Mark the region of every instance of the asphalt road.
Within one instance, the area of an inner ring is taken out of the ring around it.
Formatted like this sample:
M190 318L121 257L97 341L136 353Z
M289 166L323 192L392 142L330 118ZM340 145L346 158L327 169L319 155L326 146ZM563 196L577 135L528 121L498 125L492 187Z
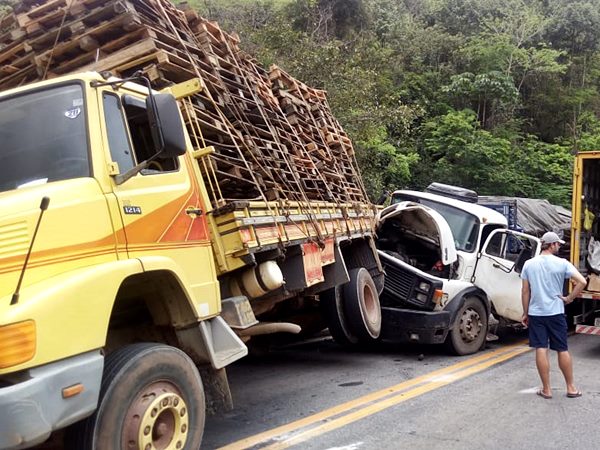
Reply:
M508 334L482 352L466 357L449 356L441 347L408 345L400 346L388 345L361 351L347 352L327 338L275 350L262 358L247 358L229 367L229 375L235 406L234 412L207 418L203 449L278 449L291 448L307 450L412 449L579 449L596 449L600 447L600 428L597 423L600 389L600 336L573 335L569 341L575 364L576 382L585 395L577 399L568 399L554 353L551 358L554 399L546 400L535 395L539 383L532 352L526 345L525 335L521 332ZM59 446L46 444L36 450L60 450Z
M539 383L533 353L526 345L522 334L511 334L479 354L461 358L448 356L440 347L394 346L363 352L345 353L330 340L277 351L263 359L248 359L233 366L229 371L236 409L229 414L208 418L203 447L237 449L248 448L349 449L546 449L551 448L596 449L600 447L600 429L597 425L600 385L600 337L577 335L570 338L571 351L574 358L576 381L585 395L577 399L567 399L563 379L558 369L555 354L551 355L554 398L549 401L535 395Z

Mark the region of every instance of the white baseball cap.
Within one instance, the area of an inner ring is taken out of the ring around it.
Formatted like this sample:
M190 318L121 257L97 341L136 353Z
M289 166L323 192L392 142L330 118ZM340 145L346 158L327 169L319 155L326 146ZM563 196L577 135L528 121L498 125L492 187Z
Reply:
M541 241L546 244L550 244L555 243L557 242L561 244L565 244L565 241L559 238L559 237L555 232L549 231L551 232L547 232L542 236Z

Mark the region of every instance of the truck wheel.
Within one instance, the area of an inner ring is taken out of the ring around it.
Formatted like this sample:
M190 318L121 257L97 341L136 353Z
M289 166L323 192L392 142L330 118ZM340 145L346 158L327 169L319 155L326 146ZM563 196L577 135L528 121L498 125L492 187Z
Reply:
M336 286L325 291L320 294L320 305L331 335L335 342L343 346L352 346L358 344L359 340L357 336L353 334L350 330L343 306L342 291L342 286Z
M381 331L382 316L378 293L375 284L370 275L367 269L363 268L352 269L349 273L350 281L343 286L344 308L350 328L356 334L358 338L364 342L369 342L378 338Z
M197 368L189 357L177 348L159 344L144 343L126 346L110 354L106 359L98 407L93 415L68 430L65 442L68 448L80 450L168 450L173 449L196 450L200 448L205 423L205 400L203 387Z
M447 347L456 355L466 355L475 353L483 346L486 338L488 326L488 316L484 306L481 301L474 297L468 297L458 312L454 323L447 337L446 342Z

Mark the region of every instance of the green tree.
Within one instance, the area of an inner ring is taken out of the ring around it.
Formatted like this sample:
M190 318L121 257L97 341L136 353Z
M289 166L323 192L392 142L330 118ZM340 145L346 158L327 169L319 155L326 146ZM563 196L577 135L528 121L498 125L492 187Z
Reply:
M578 139L579 119L585 111L598 97L597 73L598 69L598 51L600 43L600 2L596 0L553 0L548 3L552 20L547 31L547 39L556 47L565 51L569 69L565 74L563 81L564 98L567 104L558 103L556 111L559 120L565 124L564 131L569 134L574 145Z
M489 132L480 128L475 112L470 109L460 111L452 111L445 115L433 119L425 125L425 137L423 150L431 162L430 172L431 180L453 184L475 189L483 193L493 193L506 188L507 178L504 168L509 167L511 144L507 139L496 137Z
M587 112L582 114L578 123L579 128L577 131L578 139L574 147L574 151L600 151L600 121L594 113Z
M420 159L415 152L403 152L388 141L385 129L380 128L377 133L372 135L368 141L356 141L357 160L361 168L365 186L374 202L383 191L391 191L410 184L413 170Z
M569 147L558 144L548 144L540 141L534 136L529 135L524 137L517 148L512 160L513 174L512 182L508 189L509 195L537 198L544 198L555 204L562 205L566 207L570 206L573 159Z
M459 108L471 107L476 109L478 120L483 128L491 128L498 122L497 117L505 111L512 111L513 106L518 102L519 94L511 77L501 72L493 71L476 75L468 73L452 76L450 84L443 89L452 97ZM507 117L505 121L511 118Z

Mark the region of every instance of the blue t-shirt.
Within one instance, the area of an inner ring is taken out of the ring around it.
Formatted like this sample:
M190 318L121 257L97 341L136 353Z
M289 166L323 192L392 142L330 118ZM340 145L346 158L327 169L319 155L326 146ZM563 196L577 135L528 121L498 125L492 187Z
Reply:
M521 278L529 282L531 295L530 298L528 314L534 316L547 316L560 314L564 314L564 302L560 297L563 293L564 280L572 277L576 271L575 267L567 260L551 255L539 255L525 262L521 275Z

